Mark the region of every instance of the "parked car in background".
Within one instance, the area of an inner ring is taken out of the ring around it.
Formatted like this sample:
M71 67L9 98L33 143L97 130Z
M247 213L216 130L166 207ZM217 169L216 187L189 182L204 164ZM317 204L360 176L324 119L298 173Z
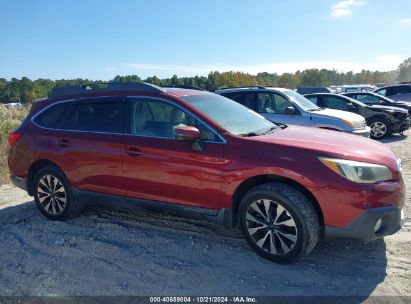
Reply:
M357 100L365 104L370 105L381 105L402 108L408 110L409 114L411 114L411 103L396 101L393 100L375 93L369 92L362 92L360 93L346 93L342 95L344 95Z
M320 108L301 95L294 91L288 89L267 87L245 87L241 88L229 88L221 90L217 90L216 93L234 100L260 114L271 121L281 124L288 124L322 128L350 133L367 137L369 137L370 129L366 124L365 120L362 116L343 111Z
M306 94L317 93L333 93L335 92L331 89L327 87L298 87L296 91L298 93L302 95Z
M338 132L294 126L282 128L234 101L206 91L159 87L144 83L122 84L112 83L103 89L87 89L81 86L55 89L48 98L34 102L31 111L20 127L9 135L10 151L8 161L12 182L33 196L37 206L43 215L52 220L64 220L78 215L87 203L106 203L113 205L130 204L170 211L186 215L193 214L224 223L227 228L239 224L249 245L263 257L279 263L294 263L314 249L321 235L353 238L370 241L397 232L404 223L405 184L402 175L401 162L391 150L384 146L367 139Z
M376 105L369 106L352 98L338 94L319 93L317 94L309 94L304 96L318 106L326 108L337 109L345 111L349 111L363 116L366 120L371 129L371 137L375 139L380 139L388 136L394 133L401 133L409 128L410 124L410 119L407 110L399 108Z
M19 103L6 103L2 105L5 105L3 106L9 109L14 109L14 108L18 109L23 108L23 104Z
M383 87L375 90L373 92L382 96L384 96L396 101L400 101L409 102L411 103L411 84L398 84L400 85L395 85Z
M375 90L377 87L373 85L365 84L358 84L356 85L343 85L339 91L339 93L343 93L358 92L369 92Z

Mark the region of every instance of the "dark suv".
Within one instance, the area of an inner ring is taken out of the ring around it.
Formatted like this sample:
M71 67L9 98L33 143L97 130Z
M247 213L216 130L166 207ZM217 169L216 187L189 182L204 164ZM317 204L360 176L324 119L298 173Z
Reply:
M312 251L322 234L371 240L395 233L402 226L404 219L403 209L405 192L400 161L391 150L366 138L325 130L292 126L283 129L234 101L205 91L174 88L162 88L148 84L122 84L112 83L102 89L90 89L83 87L60 88L53 91L48 98L34 102L31 111L20 127L9 135L10 151L8 161L12 182L33 196L40 211L50 220L64 220L78 215L85 205L106 202L116 205L124 203L203 217L224 223L227 228L240 224L247 242L262 256L279 263L293 263Z
M315 94L309 94L303 95L312 102L320 107L349 111L363 116L371 129L371 138L380 139L387 137L393 133L401 133L408 129L410 125L408 110L396 107L391 107L379 105L367 105L347 96L343 95L328 93L319 93Z
M373 91L373 92L382 96L384 96L397 101L411 102L411 84L399 84L397 85L388 86L380 88L379 88Z

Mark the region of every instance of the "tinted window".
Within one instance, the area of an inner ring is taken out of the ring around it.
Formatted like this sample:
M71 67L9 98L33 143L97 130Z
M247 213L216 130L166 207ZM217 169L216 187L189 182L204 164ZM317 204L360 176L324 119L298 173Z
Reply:
M401 86L399 87L398 88L398 93L401 94L406 94L411 93L411 86Z
M259 113L285 114L285 111L287 107L293 107L290 101L286 99L286 98L280 95L273 93L265 92L261 92L263 93L258 93L258 107Z
M374 92L382 96L390 96L388 95L387 94L387 90L385 89L381 89L377 91Z
M78 108L77 129L83 131L105 132L110 133L123 133L122 120L122 101L102 102L83 102L79 103Z
M318 105L318 97L316 96L305 96L306 98L316 105Z
M355 97L354 98L361 102L365 103L366 104L378 104L380 101L380 99L376 96L365 94L359 94Z
M74 106L72 102L66 102L62 103L59 103L52 106L41 113L34 119L35 123L42 127L48 128L59 129L69 126L68 123L74 116ZM69 127L74 128L74 123Z
M323 103L324 107L333 109L344 110L348 110L347 103L344 99L332 96L323 96Z
M386 92L384 96L393 96L398 94L398 88L396 87L388 87L387 89L386 87Z
M149 99L142 99L134 98L129 101L130 115L130 124L128 132L129 134L151 137L174 138L176 134L174 130L176 126L193 126L200 130L201 135L201 139L211 141L218 141L217 137L210 129L187 113L172 105L161 101L157 101Z
M241 104L251 109L256 110L255 93L251 92L238 92L234 93L230 93L222 95L224 96L231 99L236 101Z

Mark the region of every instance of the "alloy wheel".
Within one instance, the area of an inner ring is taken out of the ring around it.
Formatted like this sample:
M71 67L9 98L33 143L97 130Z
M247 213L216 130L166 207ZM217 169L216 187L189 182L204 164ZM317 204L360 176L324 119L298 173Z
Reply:
M246 225L248 233L254 242L263 250L274 255L282 255L286 254L292 250L296 244L297 240L297 226L292 216L280 203L267 199L260 199L250 204L246 213Z
M38 199L41 205L46 212L53 215L59 215L64 211L67 204L67 194L65 189L61 181L56 177L52 175L44 175L39 181L37 187L37 191Z
M371 132L374 137L377 138L383 137L386 133L387 131L387 127L383 122L377 121L375 122L373 122L370 127L371 128Z

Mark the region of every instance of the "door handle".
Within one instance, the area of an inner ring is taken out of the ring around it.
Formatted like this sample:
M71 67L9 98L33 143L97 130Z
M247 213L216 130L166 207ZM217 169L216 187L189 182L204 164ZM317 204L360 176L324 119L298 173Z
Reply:
M57 140L56 143L58 145L61 147L68 147L71 143L69 140L65 139L60 139L62 140Z
M135 147L132 147L125 149L127 154L130 156L135 157L140 156L142 155L142 151L139 149Z

